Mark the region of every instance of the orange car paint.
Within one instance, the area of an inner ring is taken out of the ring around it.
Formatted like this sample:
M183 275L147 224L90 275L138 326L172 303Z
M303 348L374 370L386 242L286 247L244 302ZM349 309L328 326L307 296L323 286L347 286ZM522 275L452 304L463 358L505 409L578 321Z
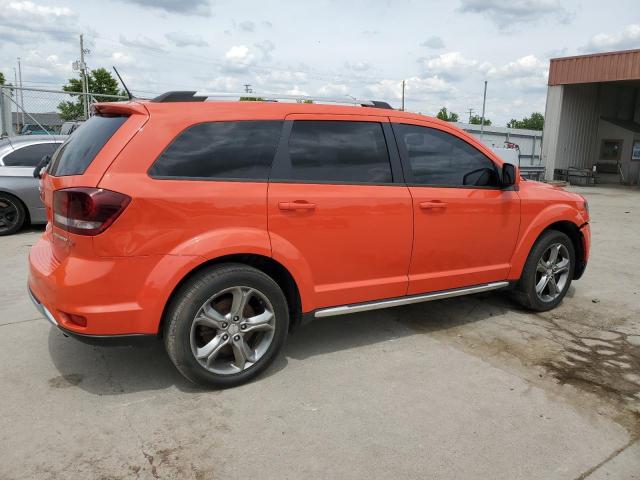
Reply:
M128 113L130 117L106 144L83 175L59 177L44 174L42 185L50 222L53 191L70 187L100 187L131 196L131 203L107 230L93 237L73 234L50 224L30 253L29 285L33 293L69 331L86 334L108 335L157 332L166 303L179 282L201 265L226 255L249 254L272 258L289 271L298 287L303 313L325 307L501 280L517 280L533 242L547 226L562 220L582 228L586 261L590 239L587 215L577 195L534 182L519 180L516 189L431 188L405 185L353 185L151 179L146 171L176 135L191 125L207 121L310 119L367 120L425 125L450 132L476 147L501 167L503 162L479 141L447 123L415 114L372 108L286 103L242 102L171 103L129 102L96 106L101 113ZM86 317L85 328L66 320L68 314Z

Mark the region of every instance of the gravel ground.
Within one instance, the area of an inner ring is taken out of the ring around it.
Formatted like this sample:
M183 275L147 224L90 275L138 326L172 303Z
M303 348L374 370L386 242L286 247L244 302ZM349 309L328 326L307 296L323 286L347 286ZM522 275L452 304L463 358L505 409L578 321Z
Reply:
M640 190L606 187L572 188L588 197L592 214L593 243L591 260L584 278L575 282L563 304L552 312L533 314L520 309L501 293L487 294L315 321L291 336L283 354L266 374L253 383L229 391L208 391L188 384L172 367L159 343L142 348L86 346L63 336L38 315L25 293L27 251L42 231L35 228L11 237L0 238L2 286L0 320L0 479L50 478L71 479L167 478L224 479L256 477L261 479L348 478L640 479Z

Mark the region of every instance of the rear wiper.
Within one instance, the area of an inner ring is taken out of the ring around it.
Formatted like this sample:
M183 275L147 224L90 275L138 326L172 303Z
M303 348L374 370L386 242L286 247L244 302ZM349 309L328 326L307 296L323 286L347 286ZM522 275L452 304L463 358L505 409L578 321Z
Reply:
M39 162L34 169L33 173L33 177L36 178L41 178L42 174L42 172L49 164L51 160L51 156L50 155L46 155L42 157L42 158Z

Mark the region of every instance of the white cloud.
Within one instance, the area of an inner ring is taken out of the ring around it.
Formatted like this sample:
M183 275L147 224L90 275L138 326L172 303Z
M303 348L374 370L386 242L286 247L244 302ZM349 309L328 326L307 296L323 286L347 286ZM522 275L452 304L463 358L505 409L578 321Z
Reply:
M534 55L528 55L508 63L498 68L491 67L487 71L488 76L501 80L506 80L508 85L525 90L546 89L549 65L548 62L540 60Z
M22 59L22 68L23 78L37 81L40 80L59 80L62 82L69 77L77 75L72 69L71 63L60 59L59 55L53 54L47 55L38 49L32 49Z
M203 16L210 16L211 12L209 2L208 0L121 0L122 2L127 3L136 4L142 7L148 7L157 9L172 14L196 15Z
M423 63L429 74L436 74L448 79L457 79L467 75L471 70L476 70L479 64L478 60L469 59L465 57L459 52L448 52L437 56L424 59Z
M551 18L562 23L568 23L572 19L572 15L563 4L563 0L511 0L507 1L501 0L461 0L460 11L481 14L494 23L502 30L509 30L514 26L518 24L529 24L539 21L544 18Z
M249 20L244 20L246 21L238 22L237 27L241 30L245 32L254 32L256 27L256 26L254 22Z
M430 37L426 40L420 43L420 46L433 49L440 49L445 48L444 40L440 37L435 35Z
M127 47L155 50L163 51L163 45L156 41L148 37L139 35L134 38L128 38L124 35L120 35L119 40L121 44Z
M358 61L354 62L345 62L344 67L350 70L351 70L359 72L367 71L371 68L371 64L365 61Z
M185 32L170 32L165 34L165 38L172 44L177 47L185 47L189 46L204 47L208 46L208 44L201 36L197 34L193 34Z
M640 48L640 24L630 24L620 31L615 33L600 33L592 37L588 43L581 49L586 52L598 52Z
M349 90L346 84L333 83L329 83L322 86L318 89L318 93L323 96L347 96L349 91Z
M236 78L231 76L219 76L214 79L208 81L207 86L211 88L213 91L220 92L236 92L240 91L242 86L240 81Z
M66 7L45 6L36 4L30 1L12 1L0 4L0 25L4 28L3 38L13 38L13 42L18 43L25 34L58 41L68 41L77 37L77 33L81 30L77 24L77 18L73 11Z
M442 78L436 76L424 77L414 76L405 80L405 96L413 95L422 96L437 95L435 96L453 94L457 90L452 85ZM377 100L399 100L402 96L402 83L396 80L387 79L368 85L365 89Z
M285 93L289 95L308 96L310 95L307 91L300 89L296 84L292 89L286 90Z
M237 46L233 46L225 53L225 57L228 69L234 71L244 71L255 62L255 56L246 45L237 45Z
M113 52L109 60L117 65L121 65L125 66L135 64L135 58L127 53L123 52L115 51L117 52Z
M262 60L268 60L271 58L271 54L275 49L274 43L267 39L261 42L254 43L254 46L259 49L262 55Z

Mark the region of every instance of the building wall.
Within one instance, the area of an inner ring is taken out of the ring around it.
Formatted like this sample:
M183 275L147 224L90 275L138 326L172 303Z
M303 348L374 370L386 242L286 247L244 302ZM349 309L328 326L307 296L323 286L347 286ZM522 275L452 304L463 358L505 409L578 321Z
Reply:
M545 176L546 180L553 180L553 171L556 164L556 160L560 122L564 89L563 85L548 86L545 113L545 120L543 133L542 156L542 162L545 166L546 171Z
M591 168L594 160L593 156L597 143L597 134L599 119L598 84L587 84L585 85L565 85L561 110L557 144L555 168L565 169L571 166L578 168Z

